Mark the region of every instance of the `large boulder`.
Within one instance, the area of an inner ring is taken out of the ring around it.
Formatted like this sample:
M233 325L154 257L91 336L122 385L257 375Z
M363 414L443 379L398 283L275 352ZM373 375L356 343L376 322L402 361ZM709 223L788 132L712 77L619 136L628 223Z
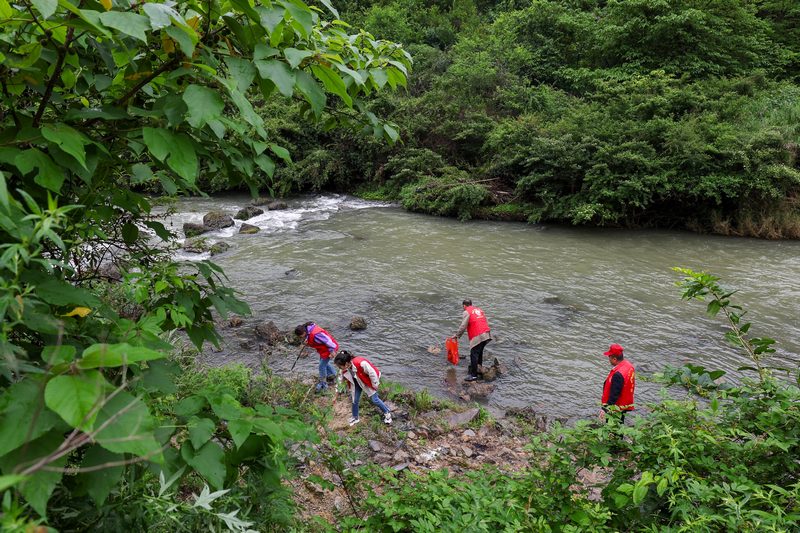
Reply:
M254 234L259 232L260 228L257 226L245 223L243 223L240 228L239 233L242 234Z
M265 321L255 325L255 332L258 337L266 341L268 345L273 345L283 339L283 335L279 328L275 325L273 321Z
M211 211L204 216L203 221L204 226L209 229L220 229L232 226L234 225L233 217L221 211Z
M183 223L183 230L186 237L193 237L209 231L209 228L202 224L192 223Z
M228 250L231 247L228 243L220 241L221 242L216 242L210 246L209 251L212 256L220 254Z
M234 217L235 219L244 220L248 220L256 216L263 214L264 210L254 206L247 206L242 209L238 211Z
M284 210L288 208L288 204L286 202L282 201L273 201L267 205L268 210Z

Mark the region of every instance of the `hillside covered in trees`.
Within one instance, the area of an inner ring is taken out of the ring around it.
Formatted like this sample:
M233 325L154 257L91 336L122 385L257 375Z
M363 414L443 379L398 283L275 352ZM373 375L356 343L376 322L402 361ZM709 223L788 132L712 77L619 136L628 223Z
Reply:
M402 141L392 146L364 139L358 131L328 131L301 125L299 105L277 102L264 109L269 122L291 149L295 164L278 170L276 188L283 193L320 190L356 191L370 197L400 199L407 209L462 218L481 217L574 224L673 227L776 238L800 236L797 195L800 184L800 5L784 0L617 0L451 1L349 1L340 6L343 18L378 35L403 43L415 61L406 91L382 94L369 102L370 110L393 121ZM225 189L228 185L211 181L214 188Z

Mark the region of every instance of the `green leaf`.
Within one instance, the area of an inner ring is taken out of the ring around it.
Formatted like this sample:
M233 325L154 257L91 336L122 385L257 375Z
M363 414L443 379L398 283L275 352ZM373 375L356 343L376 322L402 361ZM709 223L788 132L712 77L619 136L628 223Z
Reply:
M198 36L191 27L182 25L180 26L171 26L165 29L168 36L176 41L184 55L189 58L193 56L195 47L199 40Z
M91 142L82 134L69 126L59 123L45 125L41 129L42 136L49 141L55 143L61 150L74 157L86 170L86 160L85 145Z
M298 90L309 103L315 116L319 119L321 116L325 106L327 98L325 93L316 81L306 72L300 71L296 73L296 87Z
M16 10L12 9L7 0L0 0L0 18L7 19L12 17L15 11ZM2 63L2 60L0 60L0 63Z
M184 92L183 99L186 104L188 109L187 120L192 127L200 128L212 120L219 118L224 108L224 102L217 92L202 86L191 84Z
M286 48L283 52L288 62L292 69L297 69L303 60L314 55L314 52L310 50L301 50L294 48Z
M226 474L226 470L224 462L225 457L224 452L218 443L209 440L197 453L188 449L188 443L183 446L181 450L181 454L185 461L190 466L199 474L214 488L218 490L223 487Z
M303 37L308 37L312 30L313 26L313 18L311 10L306 4L299 0L286 0L284 4L292 18L299 23Z
M632 497L634 505L639 505L644 500L647 495L649 488L649 484L645 483L638 482L634 488Z
M95 344L90 346L84 350L82 357L77 363L77 367L83 369L91 369L103 367L109 368L121 366L135 362L162 359L166 356L163 353L140 346L132 346L126 343L120 343L118 344Z
M189 137L183 134L174 134L168 130L161 128L154 128L144 127L142 131L144 141L152 155L161 161L166 161L169 167L191 184L194 184L199 166L193 142Z
M63 427L63 423L57 415L44 407L43 387L39 381L32 378L27 378L9 386L0 397L0 457L17 448L28 440L36 439L58 425Z
M179 391L175 383L175 379L181 372L180 366L175 362L162 359L148 362L148 368L142 373L142 385L147 389L161 392L165 394L174 394Z
M194 417L187 422L190 440L194 449L199 449L210 440L214 433L217 425L211 419L205 418L198 418Z
M254 62L262 78L271 80L278 88L281 93L287 98L292 96L295 82L295 74L286 63L274 59L270 60L258 60Z
M138 238L139 234L139 230L137 226L132 223L128 222L123 225L121 232L123 239L126 244L131 245L135 243Z
M241 418L243 414L243 409L241 405L234 397L226 393L216 392L205 395L214 412L219 418L227 420L233 420Z
M35 148L24 151L17 155L14 162L16 167L24 174L31 172L34 168L38 169L38 174L34 177L34 181L39 185L54 192L59 193L65 177L63 170L52 161L49 156Z
M383 124L383 128L391 143L397 142L399 138L399 134L397 130L388 124Z
M135 13L116 11L101 12L98 19L107 27L115 29L124 34L135 38L147 44L147 37L146 33L151 27L151 23L149 18Z
M153 462L162 462L161 448L154 436L155 423L146 406L141 400L126 392L120 392L104 404L96 420L97 428L107 424L96 436L96 441L107 450L117 453L130 453L140 457L147 457Z
M47 19L54 14L57 8L58 4L58 0L31 0L34 6L41 14L44 19Z
M253 160L270 178L274 176L275 165L274 161L268 156L265 154L261 154Z
M207 405L207 401L204 397L197 395L193 395L184 399L177 403L173 411L178 416L188 416L193 415L199 412Z
M336 19L337 19L341 18L338 12L333 6L329 0L320 0L323 5L333 14Z
M2 492L9 488L14 486L23 480L27 479L27 476L14 474L12 475L6 475L0 476L0 492Z
M36 294L44 301L50 304L62 306L73 305L78 305L92 308L100 305L99 299L87 289L75 286L65 281L54 279L36 285Z
M113 488L118 484L125 469L124 465L119 464L79 474L79 481L86 489L89 495L98 507L102 506ZM123 455L112 453L97 445L88 447L80 468L90 468L111 463L118 463L126 459Z
M143 10L149 18L151 28L155 31L172 25L172 19L176 20L181 25L185 25L185 22L182 16L177 13L174 9L164 4L156 3L145 3L143 6Z
M43 348L41 358L48 365L53 366L58 364L69 363L73 361L76 353L76 349L74 346L66 345L58 345L56 346L47 346Z
M377 68L373 68L369 70L371 77L376 84L378 88L383 88L386 84L388 80L388 75L385 70Z
M236 89L240 92L245 93L251 85L256 74L256 69L251 61L235 57L226 57L225 62L228 68L230 79L234 80L236 84Z
M252 421L245 419L241 419L237 420L231 420L228 424L228 429L237 448L240 448L249 436L253 427Z
M67 464L67 454L46 464L54 471L42 469L28 476L26 480L17 486L18 490L35 511L43 517L46 517L47 504L53 491L62 477L62 468ZM64 442L64 436L62 432L54 430L1 458L0 459L0 468L4 472L21 471L53 453Z
M668 487L668 480L666 477L661 479L657 485L656 489L659 496L662 496Z
M270 143L269 146L270 150L276 155L282 159L288 164L292 163L290 152L286 149L274 143Z
M49 381L45 389L45 402L48 407L59 415L72 427L88 432L94 428L94 423L98 415L100 405L106 391L110 386L101 373L95 370L91 370L82 374L57 376Z
M340 76L334 71L323 65L312 65L311 69L314 74L324 85L328 91L341 97L342 99L348 107L352 107L352 99L347 92L344 82Z

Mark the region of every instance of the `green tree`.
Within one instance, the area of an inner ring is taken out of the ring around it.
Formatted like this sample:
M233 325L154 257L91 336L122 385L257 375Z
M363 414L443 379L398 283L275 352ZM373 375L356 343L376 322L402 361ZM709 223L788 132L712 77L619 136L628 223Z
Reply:
M198 476L216 490L235 481L242 463L264 469L272 486L280 485L274 458L288 436L303 434L293 414L261 405L244 405L225 392L204 390L171 409L159 399L174 392L175 367L163 358L173 347L163 337L176 329L184 330L195 345L218 341L211 315L250 312L224 284L224 273L210 261L181 266L170 261L171 234L153 213L153 201L141 192L145 187L172 194L197 192L200 173L224 174L232 185L244 183L254 192L270 185L277 163L292 161L288 149L277 142L253 104L275 98L299 100L305 120L361 129L390 142L398 139L397 129L367 110L364 99L383 88L405 86L411 57L400 46L350 29L326 0L321 8L295 0L255 3L237 0L158 2L59 0L0 1L0 354L0 491L13 487L41 518L46 516L48 500L66 472L89 488L88 494L100 505L130 465L150 462L169 474L179 472ZM131 316L104 297L104 265L118 263L125 280L116 290L140 310ZM104 466L112 467L101 477L96 472Z

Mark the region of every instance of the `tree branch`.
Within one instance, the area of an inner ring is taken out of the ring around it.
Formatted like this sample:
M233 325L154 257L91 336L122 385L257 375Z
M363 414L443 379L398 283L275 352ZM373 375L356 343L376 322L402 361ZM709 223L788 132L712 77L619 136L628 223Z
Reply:
M122 106L142 88L158 76L168 70L178 65L179 60L177 54L168 61L164 63L157 69L150 74L150 75L143 79L124 95L114 102L114 106Z
M35 128L39 126L44 111L50 100L55 84L60 77L66 56L74 35L74 27L70 27L67 31L65 42L63 47L59 48L57 60L54 69L53 73L50 78L44 94L33 120L32 125Z

